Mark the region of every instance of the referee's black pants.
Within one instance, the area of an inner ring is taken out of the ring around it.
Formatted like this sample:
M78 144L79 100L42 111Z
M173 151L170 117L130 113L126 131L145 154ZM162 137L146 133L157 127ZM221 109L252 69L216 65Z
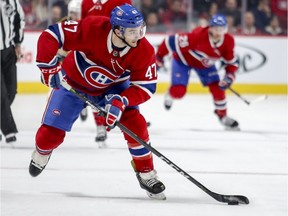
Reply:
M12 133L16 133L18 132L13 116L11 109L11 105L14 100L15 97L17 92L17 70L16 66L17 58L15 51L15 47L14 46L10 46L9 48L1 50L1 78L0 76L1 82L1 118L1 130L5 137L8 134Z

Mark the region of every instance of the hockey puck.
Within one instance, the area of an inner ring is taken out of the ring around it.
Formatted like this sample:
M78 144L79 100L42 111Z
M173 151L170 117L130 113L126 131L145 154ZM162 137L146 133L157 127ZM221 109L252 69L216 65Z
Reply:
M227 205L239 205L239 202L237 201L231 201L227 203L229 204Z

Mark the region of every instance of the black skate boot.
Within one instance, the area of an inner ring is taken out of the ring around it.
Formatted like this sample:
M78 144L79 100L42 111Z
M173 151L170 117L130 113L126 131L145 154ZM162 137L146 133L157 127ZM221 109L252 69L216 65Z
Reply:
M12 143L16 142L17 138L16 140L16 134L15 133L11 133L5 136L6 142L7 143L13 144Z
M166 197L164 193L163 192L165 189L165 185L160 181L158 179L156 170L153 170L147 173L136 172L136 176L142 189L146 190L147 195L151 198L161 200L166 200Z
M217 114L216 110L215 113L218 117L220 122L225 128L227 130L239 131L240 130L239 125L239 123L235 120L226 115L226 116L221 117Z
M168 91L165 95L164 100L164 106L166 110L170 110L172 106L173 102L173 99L170 95Z
M32 154L32 159L29 166L29 172L32 177L35 177L39 175L45 168L47 164L48 163L51 156L52 152L50 154L46 155L41 155L36 149Z

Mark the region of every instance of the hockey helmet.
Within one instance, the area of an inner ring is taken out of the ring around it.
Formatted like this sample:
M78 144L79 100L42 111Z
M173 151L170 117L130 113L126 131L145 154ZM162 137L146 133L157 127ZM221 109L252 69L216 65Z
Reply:
M143 16L142 15L138 10L138 9L129 4L123 4L123 5L115 7L112 11L110 17L110 22L113 30L117 28L119 28L120 32L124 35L125 29L128 28L139 28L139 31L140 37L144 37L146 31L146 27Z
M217 26L222 27L220 26L225 27L227 25L227 21L225 16L220 14L217 14L215 15L210 19L209 24L211 26Z
M77 13L81 13L81 6L82 0L71 0L70 2L69 0L68 7L68 13L72 12Z

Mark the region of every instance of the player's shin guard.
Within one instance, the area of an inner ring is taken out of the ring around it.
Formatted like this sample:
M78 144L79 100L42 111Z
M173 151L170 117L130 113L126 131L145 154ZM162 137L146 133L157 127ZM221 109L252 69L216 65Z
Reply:
M65 131L46 125L41 125L41 126L38 130L36 136L36 149L32 154L32 156L29 167L29 172L31 176L35 177L39 175L45 168L51 156L53 149L57 148L63 141L65 136Z
M213 97L215 107L215 111L214 111L218 118L220 122L225 128L227 130L240 130L238 122L227 115L227 104L226 100L225 91L220 89L218 85L218 83L212 83L208 85L210 91Z
M175 99L179 99L183 98L186 93L187 89L188 88L184 85L175 85L171 86L165 96L164 101L164 106L166 110L170 110L172 106L174 98Z

